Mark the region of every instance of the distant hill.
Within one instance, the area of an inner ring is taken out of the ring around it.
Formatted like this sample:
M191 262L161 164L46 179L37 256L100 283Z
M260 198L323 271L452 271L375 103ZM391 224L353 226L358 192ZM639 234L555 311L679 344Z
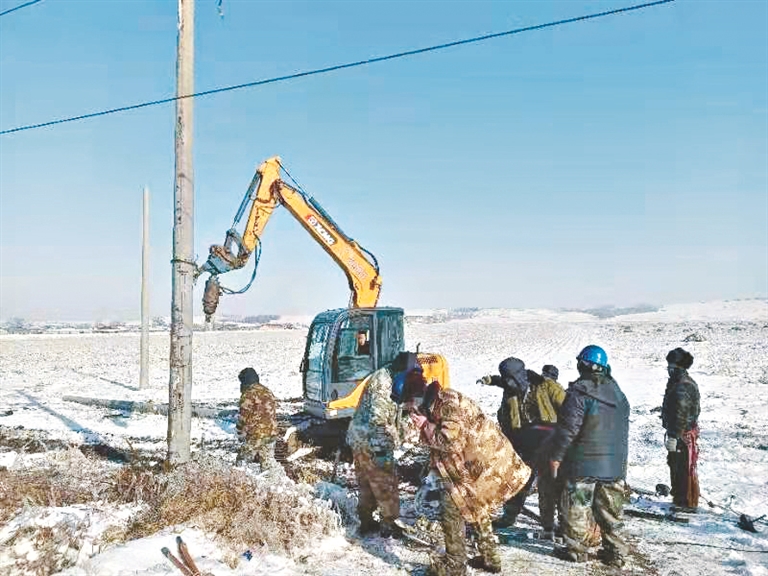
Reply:
M638 321L676 322L693 321L745 321L768 322L768 298L727 300L657 306L644 304L628 307L605 306L596 308L555 310L537 309L515 309L499 308L485 309L473 308L421 310L406 310L406 317L409 322L420 323L434 323L456 321L487 323L494 322L522 323L543 322L557 322Z
M571 323L594 322L638 322L743 321L768 323L768 298L725 300L657 306L643 304L627 307L606 306L580 310L562 310L495 308L417 309L406 310L406 322L423 324L453 322L494 323L535 323L540 322ZM19 318L13 318L0 323L0 334L103 333L126 332L139 332L140 322L61 322L29 321ZM227 316L216 319L216 330L230 330L283 329L306 330L314 317L307 315L266 315L239 317ZM151 331L169 331L170 318L154 317L150 324ZM202 330L204 326L204 317L194 317L195 330Z

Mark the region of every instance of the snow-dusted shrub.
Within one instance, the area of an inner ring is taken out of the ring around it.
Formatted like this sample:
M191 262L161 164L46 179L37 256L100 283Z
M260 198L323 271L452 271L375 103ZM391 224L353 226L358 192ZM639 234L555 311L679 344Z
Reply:
M14 531L6 538L0 537L0 541L7 551L0 566L1 573L11 576L32 574L39 575L53 574L75 564L81 548L83 527L77 523L72 523L70 518L62 518L47 522L32 522Z
M340 515L343 524L350 525L358 522L357 512L358 498L342 487L332 483L324 481L320 481L315 486L315 493L317 497L328 502L331 508Z
M687 335L683 340L683 342L687 343L694 342L703 342L707 340L700 334L695 332Z
M315 498L311 486L294 483L284 476L268 478L254 477L241 470L216 462L191 462L159 476L151 482L143 470L128 468L123 474L123 481L128 482L127 474L133 473L138 478L134 486L147 485L142 497L147 505L128 528L127 539L147 536L165 527L184 524L197 526L209 533L215 534L229 547L241 550L264 546L274 551L291 554L340 529L340 519L329 503ZM134 488L133 497L140 494Z
M59 452L56 459L51 459L46 466L38 468L0 469L0 523L4 523L18 512L23 506L48 506L55 507L86 503L99 499L106 486L103 472L98 471L96 462L86 458L77 448Z

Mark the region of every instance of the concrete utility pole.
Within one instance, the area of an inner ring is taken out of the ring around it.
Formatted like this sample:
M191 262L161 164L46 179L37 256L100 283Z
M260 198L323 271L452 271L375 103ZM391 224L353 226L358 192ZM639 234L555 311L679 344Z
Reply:
M175 149L176 173L175 177L172 292L168 432L168 463L180 464L190 460L193 308L192 302L194 274L195 270L193 222L194 207L192 154L193 124L193 98L184 98L176 101ZM177 87L177 97L192 94L194 90L194 0L178 0Z
M148 355L149 351L149 291L148 287L149 269L149 191L147 187L144 187L143 194L143 215L142 238L142 270L141 293L141 330L140 353L140 370L139 389L148 388L149 359Z

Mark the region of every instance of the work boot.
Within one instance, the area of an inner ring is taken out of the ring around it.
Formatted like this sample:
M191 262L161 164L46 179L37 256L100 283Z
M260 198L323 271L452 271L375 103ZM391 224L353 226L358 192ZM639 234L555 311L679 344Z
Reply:
M580 563L586 562L588 560L588 556L586 552L580 552L571 550L564 546L555 546L553 550L553 555L557 558L571 562Z
M381 523L380 530L380 535L384 538L388 538L392 537L397 538L402 538L403 534L402 530L395 522L391 521L385 521Z
M626 562L624 558L620 554L615 551L611 551L604 549L600 549L597 554L598 559L603 563L608 566L617 568L621 568L625 566Z
M499 562L499 564L487 562L485 558L481 556L476 556L470 559L468 563L471 567L491 573L501 573L501 566Z
M360 536L369 536L377 533L380 531L381 527L379 523L371 518L361 518L358 532Z
M551 541L555 541L555 532L553 528L544 528L540 533L539 538L540 540Z
M429 566L425 572L425 576L466 576L467 572L466 565L460 563L455 561L452 561L444 556L433 556Z

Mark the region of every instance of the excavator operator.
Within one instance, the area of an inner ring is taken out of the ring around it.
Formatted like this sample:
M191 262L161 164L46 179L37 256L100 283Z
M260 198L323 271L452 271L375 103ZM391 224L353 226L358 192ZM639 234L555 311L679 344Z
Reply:
M366 355L370 355L370 344L367 331L362 330L357 333L357 355L360 356Z

